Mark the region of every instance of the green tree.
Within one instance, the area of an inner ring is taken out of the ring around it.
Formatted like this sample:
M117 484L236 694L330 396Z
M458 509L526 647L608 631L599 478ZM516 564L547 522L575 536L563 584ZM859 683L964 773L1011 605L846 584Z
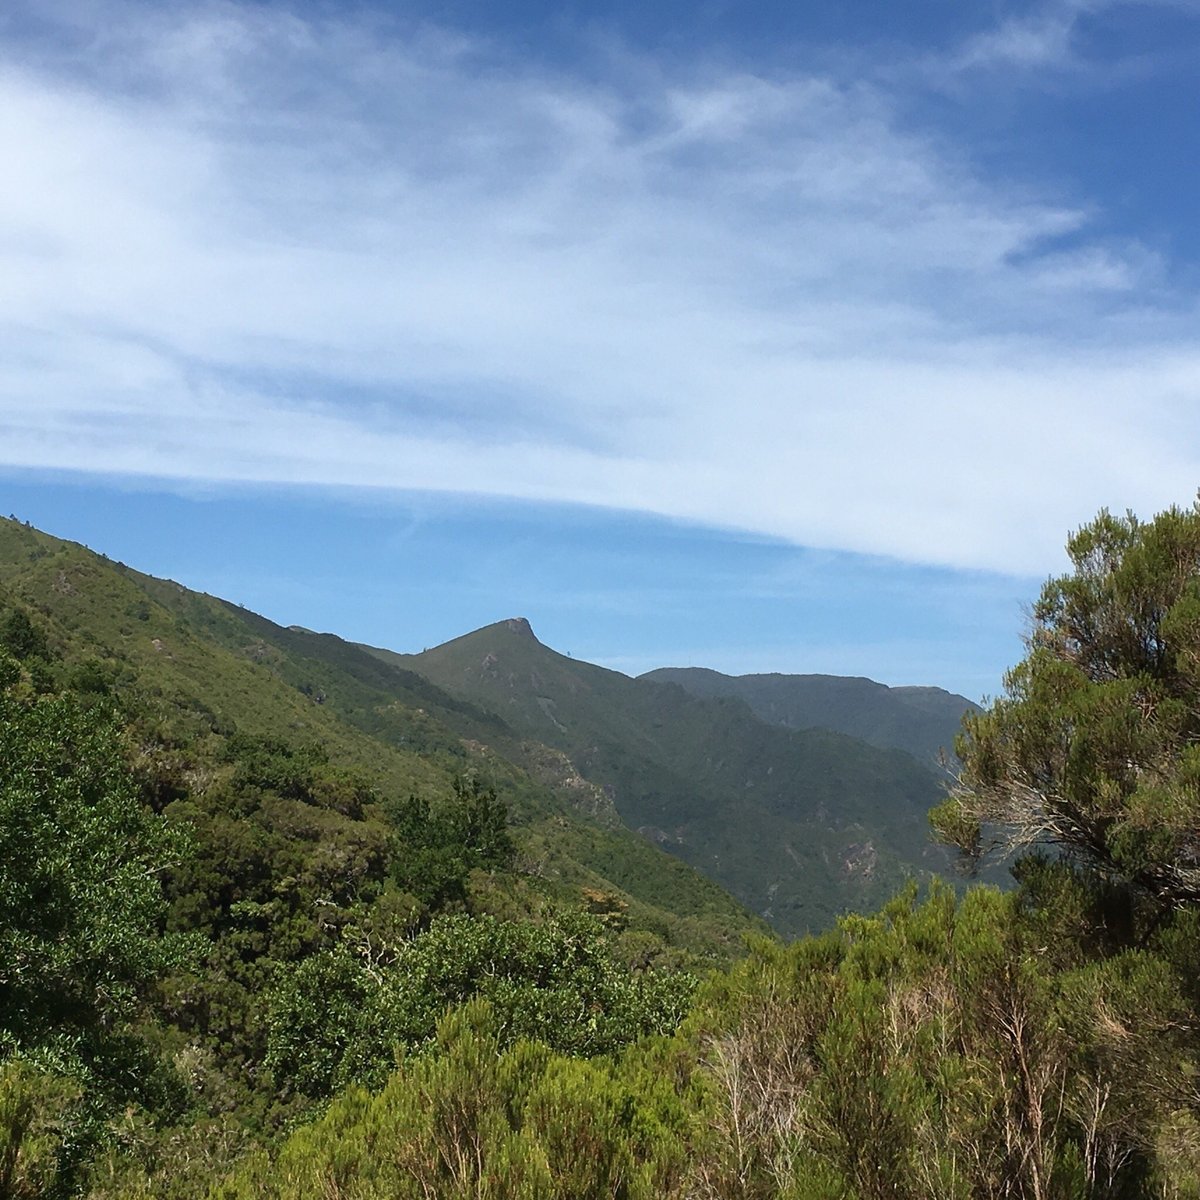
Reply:
M394 947L386 957L374 959L345 943L282 971L269 1002L268 1062L280 1082L313 1097L322 1097L352 1081L381 1082L399 1050L415 1051L429 1044L446 1009L475 997L487 998L499 1020L505 1043L520 1038L542 1041L560 1052L583 1056L611 1053L645 1035L672 1032L685 1013L697 981L690 974L647 971L634 975L615 959L600 923L586 914L563 913L543 924L461 915L436 917L428 929Z
M411 794L406 800L392 805L389 813L395 833L392 876L398 886L418 898L433 911L466 902L466 880L471 869L503 870L511 865L515 849L508 828L508 808L492 786L483 786L475 777L454 779L451 802L433 809L426 798Z
M451 829L464 849L468 862L473 866L491 869L502 869L510 865L514 852L514 846L508 831L508 812L506 804L500 800L494 787L484 787L476 777L465 780L457 777L454 782L455 802L450 811Z
M85 1074L103 1076L115 1088L125 1057L114 1052L142 989L179 956L184 943L157 935L164 907L159 875L182 852L179 838L139 804L136 785L122 756L120 727L100 709L83 709L72 697L44 697L32 703L10 691L0 693L0 1056L39 1054Z
M1169 906L1200 901L1200 643L1200 507L1173 508L1146 522L1103 512L1067 541L1073 572L1047 582L1033 610L1026 657L1005 676L1005 693L988 711L968 717L957 749L964 764L958 786L932 817L939 834L976 858L996 843L1018 848L1050 843L1064 855Z
M109 1138L108 1118L130 1104L165 1112L179 1103L178 1081L133 1029L148 985L187 954L187 940L158 935L165 908L159 874L180 855L182 844L161 818L144 809L122 749L123 730L106 708L68 695L33 698L14 659L0 648L0 1195L73 1195L78 1172L97 1145Z
M27 613L22 608L11 608L0 621L0 645L20 661L34 657L49 659L50 653L45 636L31 621Z

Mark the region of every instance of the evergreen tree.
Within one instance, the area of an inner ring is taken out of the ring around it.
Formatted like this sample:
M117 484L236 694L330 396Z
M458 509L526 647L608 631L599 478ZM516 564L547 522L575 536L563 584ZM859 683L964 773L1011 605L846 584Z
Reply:
M968 717L957 749L964 765L958 787L933 816L938 832L975 857L988 850L987 837L1018 848L1043 843L1170 906L1200 900L1200 577L1200 507L1172 509L1147 522L1102 513L1068 540L1073 573L1047 582L1034 608L1026 658L1005 676L1006 693L988 711Z

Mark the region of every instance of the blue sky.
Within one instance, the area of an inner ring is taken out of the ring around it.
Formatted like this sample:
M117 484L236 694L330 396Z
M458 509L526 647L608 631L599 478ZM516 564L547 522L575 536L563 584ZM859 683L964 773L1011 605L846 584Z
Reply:
M1 508L137 566L240 601L273 617L409 650L519 612L555 647L632 672L664 664L852 673L994 695L1040 578L1063 567L1062 539L1102 506L1148 513L1193 499L1200 479L1200 347L1197 343L1200 5L1189 0L1013 4L536 3L344 4L13 0L0 20L0 496Z

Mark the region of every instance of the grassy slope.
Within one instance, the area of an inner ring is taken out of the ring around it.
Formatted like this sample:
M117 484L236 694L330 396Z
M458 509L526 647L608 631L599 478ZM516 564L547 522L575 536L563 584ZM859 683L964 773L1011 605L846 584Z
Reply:
M461 699L498 713L508 725L563 751L583 775L609 790L624 821L711 876L787 935L825 926L839 911L874 906L910 871L942 867L948 860L929 844L924 812L940 795L935 776L903 752L880 750L837 733L788 730L760 721L740 699L697 699L675 685L635 679L562 656L539 643L523 620L503 621L415 656L375 651L382 660L416 671Z
M536 887L559 899L578 902L583 888L618 893L628 902L631 925L654 930L674 944L714 959L738 952L743 931L761 926L720 888L619 825L602 792L580 780L559 754L525 743L503 720L441 692L417 674L395 667L335 637L282 627L226 602L144 575L87 550L9 521L0 520L0 608L6 595L40 613L50 636L69 662L96 657L115 663L167 728L197 732L211 726L275 735L294 742L319 741L335 761L364 770L384 794L447 797L454 775L474 769L496 783L511 805L519 842Z
M822 728L850 735L877 747L902 749L923 762L936 761L941 748L951 753L963 714L978 707L964 697L933 687L888 687L868 679L817 675L764 674L729 676L704 668L662 668L639 677L644 680L678 684L694 696L713 698L731 697L743 700L762 720L796 729Z

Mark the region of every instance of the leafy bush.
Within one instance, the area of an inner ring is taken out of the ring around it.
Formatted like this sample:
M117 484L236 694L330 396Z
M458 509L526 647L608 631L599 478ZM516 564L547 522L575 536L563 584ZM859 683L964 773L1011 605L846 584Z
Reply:
M163 1105L171 1089L170 1074L131 1028L148 985L193 952L187 938L160 936L158 926L166 910L159 877L185 850L182 838L139 804L137 787L122 755L120 729L101 708L83 708L71 697L20 698L12 689L0 692L0 1062L6 1145L0 1156L14 1194L21 1194L15 1178L65 1181L65 1172L103 1132L103 1119L129 1102ZM38 1118L63 1086L80 1094L83 1107L73 1119L74 1134L61 1137L55 1159ZM41 1098L33 1099L25 1061L35 1073Z
M414 795L388 809L394 832L394 847L391 871L393 880L403 890L417 897L433 911L466 900L466 881L471 869L504 869L511 865L515 849L507 827L507 809L493 787L485 787L476 779L455 778L452 802L434 809L425 798Z
M536 1042L512 1041L503 1014L479 998L445 1016L436 1030L436 1053L404 1061L377 1097L353 1086L337 1098L318 1122L295 1133L274 1161L264 1156L248 1164L237 1180L219 1193L226 1200L297 1200L320 1194L358 1200L420 1200L433 1196L453 1200L653 1200L669 1194L678 1175L682 1148L655 1118L650 1096L639 1096L608 1066L564 1058Z
M432 1040L445 1009L477 996L489 1001L504 1045L520 1039L541 1041L561 1052L584 1056L611 1053L645 1035L672 1031L684 1014L696 981L684 974L631 973L613 957L600 922L583 914L562 914L543 924L458 915L436 918L427 931L392 948L385 957L372 961L347 944L309 958L285 974L270 1000L268 1061L281 1085L315 1097L325 1096L354 1080L379 1084L400 1052L415 1051Z

